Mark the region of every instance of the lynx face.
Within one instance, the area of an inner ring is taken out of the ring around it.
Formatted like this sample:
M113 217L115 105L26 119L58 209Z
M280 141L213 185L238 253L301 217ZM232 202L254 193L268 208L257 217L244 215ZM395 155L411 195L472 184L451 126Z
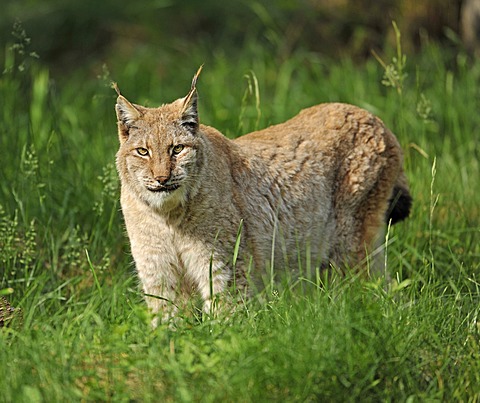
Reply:
M176 204L186 202L197 165L199 143L192 134L182 130L172 130L172 127L160 128L150 126L147 131L137 128L130 129L129 137L121 146L118 156L122 170L126 173L125 178L130 186L134 188L144 201L153 206L160 208L167 202ZM172 123L173 128L176 126Z
M187 96L167 105L156 108L147 108L132 104L120 95L117 100L116 108L118 120L120 148L117 154L117 165L122 181L134 191L146 204L159 209L170 209L186 202L194 190L199 169L202 164L202 140L198 132L197 97L195 89L193 85L191 91Z

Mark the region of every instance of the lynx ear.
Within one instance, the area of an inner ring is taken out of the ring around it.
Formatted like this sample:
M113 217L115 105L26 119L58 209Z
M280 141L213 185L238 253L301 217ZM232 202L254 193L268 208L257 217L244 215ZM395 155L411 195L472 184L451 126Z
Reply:
M183 105L181 115L181 124L194 134L197 131L199 123L198 114L198 110L197 106L198 102L198 96L197 92L196 87L197 80L202 70L203 64L197 71L192 80L191 88L188 94L183 100Z
M129 135L129 130L135 121L139 119L142 115L139 109L129 102L126 98L122 96L118 87L116 83L112 83L112 87L114 88L118 95L117 102L115 106L117 118L119 140L122 142L126 141Z
M117 116L118 122L128 128L137 120L141 117L141 113L139 109L138 109L131 103L125 98L120 94L117 99L117 102L115 107Z

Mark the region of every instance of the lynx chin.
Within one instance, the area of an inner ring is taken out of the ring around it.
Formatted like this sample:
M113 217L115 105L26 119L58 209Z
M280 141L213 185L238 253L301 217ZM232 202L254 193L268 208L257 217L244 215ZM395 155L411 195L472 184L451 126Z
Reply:
M216 296L234 285L236 290L248 293L247 285L259 278L265 268L274 265L275 270L295 270L308 259L314 267L333 267L381 273L385 225L403 220L409 215L411 202L407 181L402 166L402 151L396 138L377 117L355 106L337 103L320 104L304 110L286 122L230 140L214 128L199 123L196 84L201 67L193 78L191 89L185 97L156 108L149 108L131 103L118 92L116 108L120 146L115 159L121 183L121 204L133 256L149 308L156 316L154 323L174 317L177 310L199 296L206 312L210 311ZM233 259L235 248L238 252L237 260Z

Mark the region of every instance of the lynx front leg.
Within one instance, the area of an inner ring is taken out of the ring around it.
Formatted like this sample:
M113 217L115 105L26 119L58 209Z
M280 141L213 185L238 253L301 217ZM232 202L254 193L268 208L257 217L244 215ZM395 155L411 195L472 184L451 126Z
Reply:
M237 261L236 267L232 269L232 266L219 261L214 267L218 269L213 271L213 276L209 276L208 282L203 278L203 287L200 289L203 300L203 312L208 315L214 316L229 317L241 306L241 302L250 295L251 290L246 275L246 268L242 262Z
M143 286L143 290L145 295L145 300L150 311L155 316L152 320L152 328L158 327L159 322L168 322L177 312L176 298L177 278L174 267L169 266L162 268L155 266L149 269L137 266L138 274Z
M154 288L144 287L145 300L150 311L154 316L151 322L152 327L155 328L161 323L167 323L170 319L174 317L177 312L177 308L174 302L174 292L166 292L166 287L152 287Z
M204 256L200 260L197 255L196 264L189 264L188 267L189 276L193 281L196 289L200 295L203 301L203 312L209 315L214 314L219 310L218 301L219 295L227 290L229 284L232 278L232 275L230 267L222 261L215 259L211 256Z
M224 300L222 304L219 300L220 294L224 293L227 290L231 275L228 269L221 263L217 262L212 264L212 268L208 267L208 276L201 276L199 284L199 289L203 302L203 311L208 315L216 315L222 307L218 304L224 305ZM222 299L226 297L226 295L222 295Z

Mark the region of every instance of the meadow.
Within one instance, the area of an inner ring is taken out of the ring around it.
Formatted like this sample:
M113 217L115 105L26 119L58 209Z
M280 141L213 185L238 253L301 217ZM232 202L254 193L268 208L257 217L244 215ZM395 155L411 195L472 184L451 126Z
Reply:
M0 329L0 402L115 401L480 401L480 377L480 61L471 59L460 49L427 45L419 55L404 55L399 49L355 64L349 57L334 61L299 49L283 59L250 42L232 55L200 46L187 56L173 53L156 55L138 48L129 59L112 58L103 68L73 71L58 78L34 56L7 48L4 71L0 78L0 293L22 311ZM194 71L205 62L204 70L198 84L200 119L231 137L289 119L307 105L333 101L353 103L378 115L397 136L405 151L405 164L414 200L411 218L387 231L387 266L392 282L370 281L354 276L298 277L279 283L273 282L228 319L188 316L174 329L163 325L152 331L133 266L119 208L118 181L114 166L117 141L114 107L116 95L109 84L116 80L123 94L133 102L154 106L186 95Z

